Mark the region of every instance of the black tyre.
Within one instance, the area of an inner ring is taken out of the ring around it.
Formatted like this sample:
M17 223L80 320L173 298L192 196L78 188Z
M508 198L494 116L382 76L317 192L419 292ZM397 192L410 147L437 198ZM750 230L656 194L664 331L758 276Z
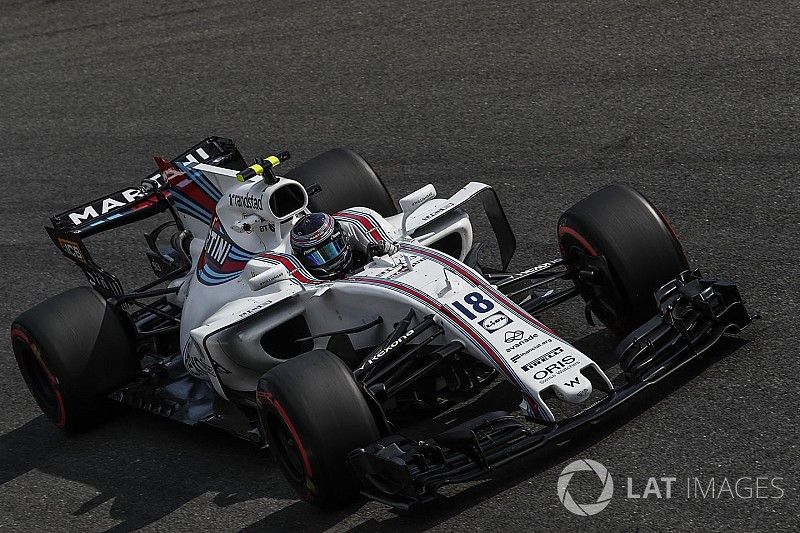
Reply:
M665 283L675 278L689 266L686 257L668 219L642 195L629 186L614 184L595 192L574 205L561 216L558 225L558 235L562 256L569 262L581 268L583 275L575 282L594 315L610 329L620 334L625 334L652 317L657 311L654 292Z
M398 210L387 188L368 162L354 151L346 148L336 148L318 155L286 173L286 177L297 181L306 186L318 183L323 190L309 198L309 210L319 211L331 214L351 207L369 207L384 216L396 215Z
M347 463L347 456L354 449L365 446L379 438L379 432L372 414L350 371L340 359L326 350L313 350L279 365L264 374L259 383L257 396L262 427L273 455L288 481L303 499L322 508L334 508L354 501L359 496L359 482Z
M129 338L119 318L102 297L90 287L77 287L47 300L22 313L13 323L11 329L12 345L18 365L25 381L41 409L57 426L70 431L89 429L107 420L119 411L119 406L107 398L108 394L134 379L140 367Z

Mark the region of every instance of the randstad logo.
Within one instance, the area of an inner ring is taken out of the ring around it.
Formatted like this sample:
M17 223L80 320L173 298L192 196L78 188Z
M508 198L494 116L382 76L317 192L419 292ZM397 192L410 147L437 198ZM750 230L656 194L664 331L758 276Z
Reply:
M612 478L605 466L596 461L588 459L580 459L569 464L562 470L557 483L557 491L559 499L566 509L575 515L584 516L589 516L597 514L609 504L613 494L614 487ZM594 471L603 487L595 503L576 503L569 491L568 488L574 474L582 471Z

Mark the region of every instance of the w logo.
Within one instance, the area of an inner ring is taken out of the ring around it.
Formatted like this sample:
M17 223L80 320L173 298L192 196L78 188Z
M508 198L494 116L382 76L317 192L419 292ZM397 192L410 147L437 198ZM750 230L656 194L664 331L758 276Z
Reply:
M575 378L564 384L565 386L574 387L577 385L580 385L579 377L575 377Z

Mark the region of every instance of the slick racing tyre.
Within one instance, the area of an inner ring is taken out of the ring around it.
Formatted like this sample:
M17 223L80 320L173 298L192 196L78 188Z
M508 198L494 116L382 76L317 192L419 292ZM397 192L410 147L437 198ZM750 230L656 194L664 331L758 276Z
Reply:
M398 210L387 188L368 162L357 153L347 148L336 148L318 155L286 173L286 177L297 181L307 187L316 184L321 185L321 191L310 197L308 207L313 212L324 212L332 214L347 208L358 207L369 207L385 217L397 214Z
M359 482L346 460L349 453L378 439L379 433L375 420L351 372L339 358L325 350L313 350L282 363L265 373L259 382L257 394L259 416L268 445L288 482L303 499L322 508L335 508L354 501L359 495Z
M653 316L657 311L654 291L689 268L687 259L670 223L659 210L642 195L629 186L614 184L597 191L577 203L562 215L558 223L558 238L562 255L566 261L580 270L575 282L592 313L607 327L618 334L626 334Z
M69 431L86 430L102 423L118 412L121 408L106 396L134 379L140 367L129 338L118 316L98 293L88 287L77 287L47 300L22 313L13 323L11 330L12 345L19 368L28 387L40 407L56 426Z

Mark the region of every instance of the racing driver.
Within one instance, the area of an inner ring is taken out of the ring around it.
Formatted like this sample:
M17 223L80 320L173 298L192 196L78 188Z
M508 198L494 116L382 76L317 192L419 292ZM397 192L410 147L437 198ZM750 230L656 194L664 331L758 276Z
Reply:
M400 249L397 244L386 240L374 241L355 224L342 223L333 216L320 212L306 214L294 225L290 235L290 243L294 254L314 277L327 280L341 278L354 268L364 263L372 257L395 254Z

